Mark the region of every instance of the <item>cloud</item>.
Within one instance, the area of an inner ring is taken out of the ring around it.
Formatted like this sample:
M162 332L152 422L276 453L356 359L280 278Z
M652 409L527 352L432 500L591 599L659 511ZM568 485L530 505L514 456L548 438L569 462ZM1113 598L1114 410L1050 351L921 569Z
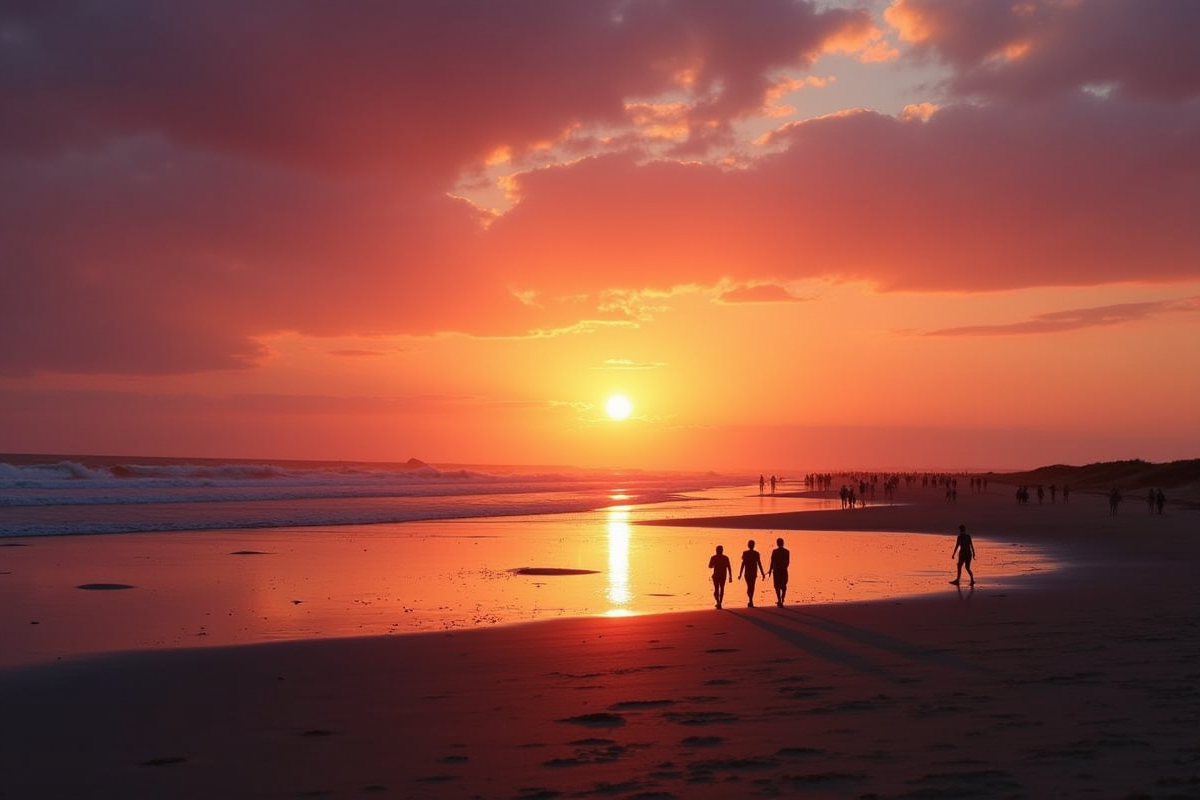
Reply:
M711 286L725 279L738 283L828 277L869 281L883 289L983 291L1047 285L1092 285L1132 279L1165 281L1195 278L1200 249L1200 233L1185 210L1200 205L1200 108L1078 97L1057 104L950 106L927 118L899 119L863 110L787 125L772 138L775 152L740 170L696 162L642 161L628 155L593 158L520 175L522 201L490 227L487 240L495 262L520 275L521 282L552 293L596 291L603 286L668 287L688 283Z
M866 12L838 9L819 11L813 2L687 0L563 2L556 0L417 0L337 6L315 0L266 0L249 5L235 0L173 4L142 0L117 0L99 5L81 0L22 5L1 12L0 102L24 113L10 116L0 136L0 150L35 152L85 148L133 133L154 132L180 145L323 170L401 171L409 184L444 187L467 162L481 161L503 144L517 151L554 137L578 122L614 125L624 121L626 98L650 98L685 88L704 101L706 115L733 115L760 106L770 83L766 75L776 67L810 64L827 43L872 27Z
M1065 310L1040 314L1021 322L1001 324L965 326L928 331L927 336L997 336L1054 333L1100 326L1109 326L1135 322L1171 314L1195 314L1200 312L1200 297L1190 297L1184 299L1110 305L1090 308Z
M659 369L668 365L664 362L640 362L627 359L617 359L607 359L600 365L594 368L600 370L624 371L629 370L637 371Z
M885 17L914 48L914 54L935 58L955 67L950 87L958 95L1034 99L1055 97L1094 85L1106 85L1130 97L1176 102L1200 95L1200 50L1196 49L1194 32L1200 28L1200 5L1190 0L1023 0L1016 2L977 0L949 3L938 0L897 0L885 11Z
M785 287L773 284L752 284L733 288L722 293L718 298L718 302L725 303L768 303L791 302L801 302L805 299L797 297L790 293Z
M917 53L952 65L956 91L990 100L984 104L916 98L902 119L860 110L781 126L759 148L733 139L736 122L755 118L823 52L881 41L869 14L790 0L598 2L457 0L333 6L313 0L192 3L66 1L7 5L0 12L0 106L10 110L0 131L1 376L46 372L156 375L251 368L267 357L269 338L288 331L309 336L431 335L542 336L637 324L658 312L675 286L729 287L725 301L786 300L781 286L810 278L861 279L886 290L968 290L1196 279L1200 237L1189 210L1200 207L1200 110L1194 100L1194 53L1178 44L1197 14L1193 3L1024 3L1036 24L999 3L895 3L890 18ZM447 193L500 167L520 202L498 218ZM1068 91L1054 103L1036 102L1041 94L1100 81L1116 87L1103 97ZM1152 41L1162 43L1163 59L1140 60ZM1113 36L1120 22L1130 29L1120 48Z

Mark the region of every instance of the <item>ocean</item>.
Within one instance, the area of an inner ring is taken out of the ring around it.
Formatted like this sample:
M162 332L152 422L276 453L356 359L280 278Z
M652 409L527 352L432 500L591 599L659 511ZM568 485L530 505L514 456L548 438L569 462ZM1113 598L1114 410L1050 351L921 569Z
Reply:
M0 537L331 526L581 512L619 504L638 505L661 503L690 492L749 483L749 476L728 476L711 472L675 473L575 469L567 467L434 466L418 461L392 463L140 458L105 456L48 456L0 454Z

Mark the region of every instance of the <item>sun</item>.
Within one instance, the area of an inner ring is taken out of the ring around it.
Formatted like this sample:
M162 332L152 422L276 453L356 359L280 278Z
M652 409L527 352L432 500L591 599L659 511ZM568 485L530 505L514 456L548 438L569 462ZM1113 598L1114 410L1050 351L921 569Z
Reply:
M628 418L632 412L633 408L631 401L625 396L620 394L616 394L609 397L606 402L605 409L608 416L614 420L623 420Z

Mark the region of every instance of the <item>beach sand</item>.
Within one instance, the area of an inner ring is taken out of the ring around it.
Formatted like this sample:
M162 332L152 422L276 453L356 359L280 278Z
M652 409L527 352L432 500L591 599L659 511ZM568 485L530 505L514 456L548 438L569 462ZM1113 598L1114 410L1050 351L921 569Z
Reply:
M0 798L428 797L481 798L624 797L648 798L809 797L1200 797L1200 595L1196 577L1200 513L1174 506L1158 517L1132 501L1112 518L1101 495L1072 494L1070 505L1016 506L1004 486L986 495L961 494L954 505L929 492L908 505L692 521L688 525L738 525L760 533L799 528L944 532L946 579L953 577L952 535L961 521L974 533L1061 547L1071 566L1017 588L988 589L986 547L979 545L979 588L947 586L942 595L847 604L738 607L739 583L730 586L726 609L628 617L564 619L472 630L111 655L0 670Z

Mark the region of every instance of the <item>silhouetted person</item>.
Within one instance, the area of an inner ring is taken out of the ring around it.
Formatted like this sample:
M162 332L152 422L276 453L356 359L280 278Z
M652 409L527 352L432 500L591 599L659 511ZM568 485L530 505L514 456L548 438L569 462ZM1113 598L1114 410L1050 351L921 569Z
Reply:
M760 553L754 549L755 545L754 540L749 540L748 549L743 552L738 576L740 580L744 575L747 586L748 607L754 607L754 593L756 581L760 575L765 578L765 573L761 561Z
M1064 484L1062 488L1063 498L1064 500L1064 504L1068 503L1069 499L1069 494L1070 490L1068 485Z
M764 494L765 488L765 480L764 476L760 474L759 480L758 482L759 486L759 490L760 496Z
M1165 496L1161 489L1159 489L1156 494L1156 498L1157 514L1162 515L1165 502Z
M783 607L785 602L788 579L788 568L790 564L790 553L784 546L784 541L781 537L776 540L777 548L771 552L770 564L767 575L773 577L774 587L777 598L777 606Z
M724 590L727 579L732 579L732 569L730 559L723 552L723 546L718 545L715 550L715 554L710 557L709 568L713 570L712 575L712 580L714 588L714 598L718 609L722 609Z
M1147 502L1148 508L1149 513L1153 514L1155 510L1156 496L1155 492L1153 488L1148 490L1147 498Z
M953 559L957 554L957 576L950 583L956 585L960 584L962 570L964 566L969 574L971 586L975 584L971 563L975 555L972 538L966 531L966 525L960 525L956 543L952 555Z
M776 492L777 479L775 475L771 475L769 480L770 484L770 491L773 496Z
M1116 487L1113 487L1109 494L1110 515L1117 515L1118 511L1118 507L1123 498Z

